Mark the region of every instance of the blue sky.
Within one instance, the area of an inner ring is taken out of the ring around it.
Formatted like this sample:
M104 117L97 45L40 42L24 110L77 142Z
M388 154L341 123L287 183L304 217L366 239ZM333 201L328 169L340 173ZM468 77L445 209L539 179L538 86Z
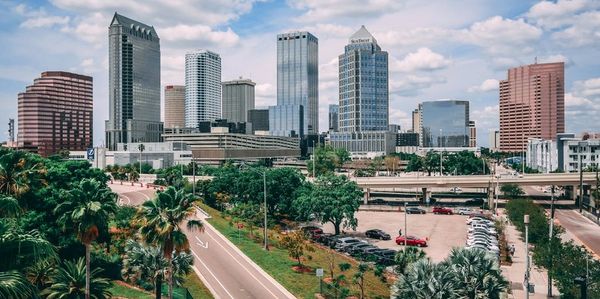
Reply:
M276 34L296 30L307 30L319 37L320 91L320 131L327 130L327 104L337 103L337 56L341 54L349 36L364 24L390 56L390 122L402 125L403 129L410 129L410 112L422 101L448 98L470 100L471 114L478 127L478 143L485 146L488 142L488 131L498 127L498 100L497 81L505 78L507 68L532 63L537 56L539 62L566 61L566 127L568 132L600 131L600 1L586 0L559 1L485 0L420 1L416 0L306 0L284 1L222 0L181 0L177 1L145 0L78 0L14 1L0 0L0 125L6 129L9 118L16 118L17 95L45 70L64 70L94 76L94 140L97 145L103 144L104 122L108 114L107 27L115 11L155 27L161 39L162 85L183 83L183 57L188 50L208 49L221 54L223 63L223 81L243 76L256 81L257 107L276 104ZM5 132L0 140L8 138Z

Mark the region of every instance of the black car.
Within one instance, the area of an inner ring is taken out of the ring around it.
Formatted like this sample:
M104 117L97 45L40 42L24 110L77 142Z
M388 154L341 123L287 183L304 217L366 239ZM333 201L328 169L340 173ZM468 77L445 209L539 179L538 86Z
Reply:
M332 235L334 236L327 237L325 243L324 241L323 245L328 246L331 248L333 248L338 239L345 237L346 236L340 235Z
M315 234L313 238L314 241L320 244L326 245L326 241L327 242L329 238L333 236L333 234L325 233L321 234Z
M308 235L317 234L322 234L323 232L322 228L314 226L303 226L305 227L301 227L301 229L304 233Z
M370 229L365 232L365 235L369 238L384 240L390 240L391 238L391 236L383 231L379 229Z
M348 246L343 249L343 251L349 254L353 254L356 250L357 252L367 247L369 247L373 246L367 243L361 242L359 243L354 245Z
M383 249L383 250L376 252L375 255L377 257L376 262L378 264L387 266L392 265L395 263L395 259L396 251L389 249Z
M484 199L480 198L472 198L465 201L465 205L472 206L480 206L484 204Z
M407 207L406 209L406 213L409 214L426 214L426 211L423 209L416 207Z
M377 199L370 200L368 203L370 204L381 205L385 205L387 203L384 199L380 198L375 198Z

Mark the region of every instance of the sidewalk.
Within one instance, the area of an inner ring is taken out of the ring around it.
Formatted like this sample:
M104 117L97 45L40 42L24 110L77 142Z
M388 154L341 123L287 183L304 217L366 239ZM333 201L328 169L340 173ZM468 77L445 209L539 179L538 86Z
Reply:
M513 262L511 266L501 266L502 272L509 282L510 286L512 290L512 294L509 294L508 298L520 299L525 298L524 276L526 267L525 248L525 244L524 239L521 239L520 232L511 224L506 225L506 236L508 244L514 244L516 249L513 257L512 258ZM534 284L535 293L530 293L530 298L537 299L548 298L547 295L548 284L547 279L547 272L534 266L532 261L530 258L530 283ZM553 287L553 292L554 298L559 298L558 291L554 285ZM505 218L504 210L500 210L499 215Z

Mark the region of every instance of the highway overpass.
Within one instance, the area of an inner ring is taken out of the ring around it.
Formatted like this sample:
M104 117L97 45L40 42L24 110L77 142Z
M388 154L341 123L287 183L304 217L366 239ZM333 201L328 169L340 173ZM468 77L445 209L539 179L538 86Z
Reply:
M540 186L554 185L563 186L572 186L579 185L580 176L579 173L554 173L550 174L526 174L521 176L507 175L502 176L498 179L488 175L452 176L437 177L433 176L409 177L360 177L350 178L363 188L377 189L390 188L416 188L445 187L449 188L453 187L474 188L488 188L492 182L496 185L496 180L499 180L499 184L515 184L523 186L527 185ZM594 173L588 172L583 174L583 184L595 184L596 178Z

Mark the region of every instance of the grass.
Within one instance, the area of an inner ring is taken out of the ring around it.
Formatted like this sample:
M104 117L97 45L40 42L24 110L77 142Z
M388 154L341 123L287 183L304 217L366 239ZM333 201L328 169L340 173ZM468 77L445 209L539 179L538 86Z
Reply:
M112 282L112 286L109 289L112 294L112 297L116 297L136 299L140 298L141 299L151 299L155 297L150 293L139 290L138 289L114 282Z
M291 268L296 265L296 261L289 258L287 250L271 246L269 252L265 252L260 243L249 238L249 231L243 228L238 238L238 231L228 220L221 216L220 212L205 205L201 205L203 209L209 213L213 218L207 220L259 266L285 287L286 289L299 298L314 298L314 294L319 292L319 281L314 272L304 273L296 273ZM389 298L390 294L389 285L380 281L371 271L365 277L365 296L368 298ZM328 277L328 262L331 251L322 247L314 246L315 251L307 254L312 257L303 263L313 269L320 268L325 269L325 277ZM350 289L352 295L359 295L359 290L358 286L352 283L352 277L356 271L358 263L354 260L345 256L335 253L335 265L336 263L335 275L339 275L340 271L337 265L341 263L348 263L352 265L352 268L344 273L348 282L346 286Z
M188 289L188 290L194 299L215 298L211 294L209 290L204 285L195 272L191 272L186 278L185 283L184 281L183 287Z

